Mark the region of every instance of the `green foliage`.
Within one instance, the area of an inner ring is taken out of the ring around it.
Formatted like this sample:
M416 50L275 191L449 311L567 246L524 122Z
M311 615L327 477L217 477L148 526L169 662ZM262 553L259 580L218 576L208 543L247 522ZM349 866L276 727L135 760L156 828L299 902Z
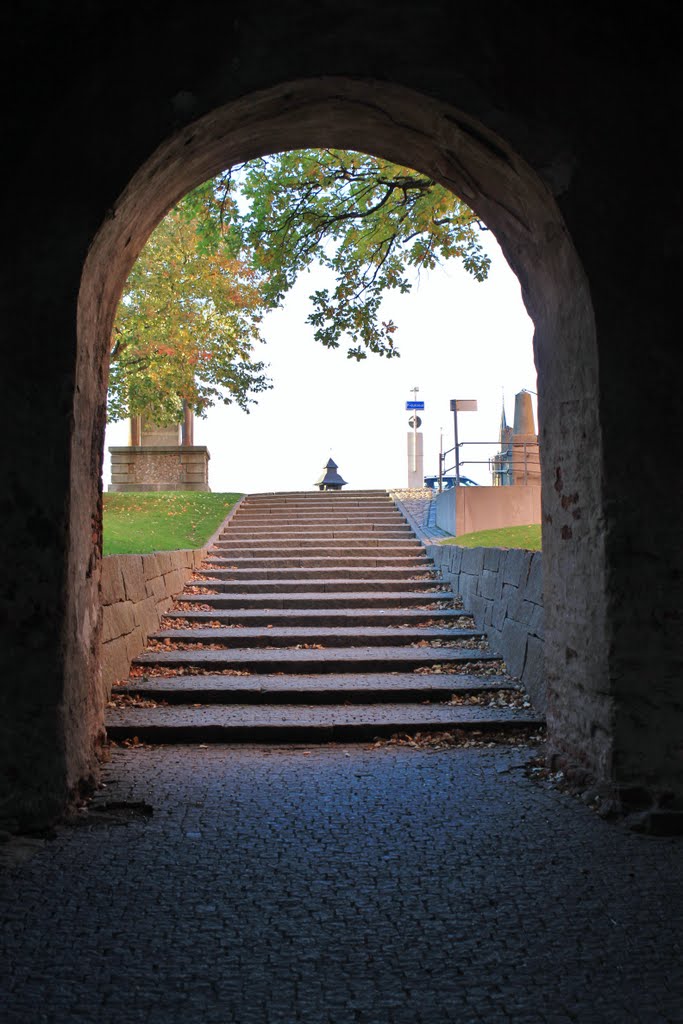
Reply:
M457 197L421 173L366 154L335 150L300 150L254 160L244 166L241 190L249 207L239 216L240 236L254 263L265 277L264 293L273 304L279 303L303 270L315 262L331 270L335 278L335 287L318 290L311 297L314 309L307 320L315 327L315 338L327 347L338 347L343 336L350 340L349 357L363 359L369 351L388 357L397 355L394 338L396 324L380 320L380 301L387 291L409 292L411 284L405 268L430 269L447 259L460 258L465 268L478 280L485 280L490 262L480 246L477 217ZM227 186L225 176L219 186Z
M529 550L541 550L541 524L530 524L476 532L462 535L442 542L447 545L454 545L471 548L478 547L517 548Z
M226 241L212 242L202 220L193 216L190 202L183 202L158 225L131 271L115 322L111 349L108 415L112 421L143 413L161 425L180 421L184 400L200 415L217 401L235 402L245 410L251 395L271 386L263 372L265 364L252 360L253 347L260 340L259 329L264 303L256 272L234 253L234 246Z
M103 498L103 555L127 553L147 553L164 550L176 550L201 547L218 528L241 495L229 493L178 492L126 493L106 493Z
M411 288L411 271L430 270L447 259L458 258L477 280L484 281L490 265L478 239L480 225L474 213L455 196L423 174L382 159L355 152L332 150L301 150L260 158L228 171L194 190L158 225L132 271L118 312L112 340L109 407L110 420L144 412L160 424L179 421L184 400L200 415L216 401L233 402L245 410L252 395L269 387L262 363L251 360L263 311L280 305L303 271L317 263L333 275L334 285L311 294L312 310L308 318L320 343L335 349L345 340L350 358L365 359L369 351L389 358L399 355L395 343L396 323L381 320L381 300L388 291L407 293Z

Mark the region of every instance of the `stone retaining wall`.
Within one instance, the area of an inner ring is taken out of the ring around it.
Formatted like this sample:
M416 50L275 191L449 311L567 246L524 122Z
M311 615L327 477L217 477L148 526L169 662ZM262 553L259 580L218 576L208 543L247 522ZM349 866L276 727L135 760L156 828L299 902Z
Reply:
M186 582L207 556L209 551L241 504L241 498L203 548L139 554L113 555L103 558L101 578L101 603L103 619L101 647L101 683L105 699L109 699L113 682L128 676L131 661L143 650L149 635L157 631L162 616L170 610L173 601L182 591Z
M462 597L466 607L474 616L477 628L485 629L492 647L502 655L510 672L522 681L536 709L541 712L546 711L546 689L544 673L543 586L542 552L517 549L477 548L462 548L455 545L431 545L425 550L443 576Z
M187 580L206 556L207 548L192 550L170 551L141 555L132 554L106 556L102 562L101 593L103 620L101 651L101 676L104 693L108 699L113 681L128 677L131 660L142 651L149 635L158 629L161 617L170 609L174 598L182 591Z

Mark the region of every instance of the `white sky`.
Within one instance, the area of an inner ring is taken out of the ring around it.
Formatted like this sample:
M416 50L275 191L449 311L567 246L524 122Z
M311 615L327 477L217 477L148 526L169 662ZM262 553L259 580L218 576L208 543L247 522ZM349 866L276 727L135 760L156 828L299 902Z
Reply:
M522 302L518 281L508 266L491 232L484 232L482 240L493 262L486 282L478 283L455 261L423 275L407 296L391 295L382 306L382 319L393 319L399 327L394 337L402 358L390 360L371 355L361 363L346 358L346 348L327 350L313 340L313 328L305 322L310 308L308 297L321 283L315 271L303 275L281 309L269 313L262 324L266 345L254 354L268 364L274 388L260 395L248 415L233 406L215 406L204 419L195 419L195 443L210 448L209 481L212 491L248 492L278 490L310 490L331 455L351 488L407 487L407 434L410 414L404 408L414 386L419 387L418 399L425 401L422 423L425 475L437 474L440 428L444 430L444 449L453 446L453 416L449 409L449 399L478 399L478 412L458 415L459 441L497 441L503 389L508 423L514 418L514 394L523 389L537 391L532 349L533 327ZM498 449L465 445L461 450L461 472L483 485L492 483L488 465L468 465L470 459L486 459ZM128 422L107 427L103 478L106 491L111 477L107 446L128 444Z

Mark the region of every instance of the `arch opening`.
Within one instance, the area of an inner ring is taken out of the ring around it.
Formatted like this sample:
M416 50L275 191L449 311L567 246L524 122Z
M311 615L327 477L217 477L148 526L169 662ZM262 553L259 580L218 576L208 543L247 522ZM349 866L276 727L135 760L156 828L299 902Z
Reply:
M99 634L97 574L92 525L101 523L99 476L106 406L107 345L116 308L128 274L147 237L169 209L192 188L229 166L269 153L292 149L329 147L365 151L422 171L461 197L492 230L521 285L524 302L535 326L534 351L537 370L543 490L546 657L551 745L570 761L584 764L596 775L609 773L609 729L588 729L588 721L606 723L610 700L592 695L590 681L603 676L605 655L600 573L590 571L603 559L600 508L600 434L597 413L597 360L592 310L585 277L553 196L538 176L501 139L463 113L401 87L339 79L324 79L284 85L240 100L211 113L170 138L135 175L94 240L84 269L78 307L78 357L71 472L69 629L67 651L67 683L88 706L88 715L70 745L70 775L76 778L89 749L89 737L100 727L101 694L88 681L96 678ZM584 629L592 622L593 642L585 645ZM582 656L567 660L567 650L582 650Z

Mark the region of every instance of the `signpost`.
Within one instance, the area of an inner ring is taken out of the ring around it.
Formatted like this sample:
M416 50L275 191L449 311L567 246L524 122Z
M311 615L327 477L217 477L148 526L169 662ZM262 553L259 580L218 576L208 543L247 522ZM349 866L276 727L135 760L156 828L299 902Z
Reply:
M409 486L421 486L421 481L416 484L416 479L422 476L423 471L421 450L418 456L418 441L422 442L422 435L417 433L418 429L421 425L421 419L416 413L424 410L425 405L424 401L418 400L417 395L419 391L418 386L411 389L414 399L406 401L406 410L413 413L409 420L409 425L412 429L412 438L408 434L409 462Z

